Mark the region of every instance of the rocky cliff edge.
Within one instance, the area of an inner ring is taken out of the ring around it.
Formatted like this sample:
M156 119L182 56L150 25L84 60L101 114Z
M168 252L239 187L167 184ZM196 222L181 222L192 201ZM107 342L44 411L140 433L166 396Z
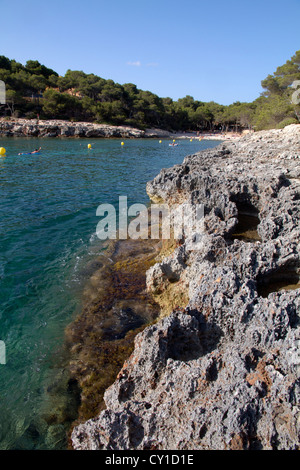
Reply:
M77 426L72 433L73 449L138 449L189 449L239 449L278 450L299 449L300 411L299 406L300 286L299 282L300 264L300 125L291 125L282 130L259 132L185 158L182 164L162 171L146 188L151 199L173 205L186 203L205 205L204 229L198 250L190 250L191 233L170 255L147 271L147 288L159 299L168 288L186 291L188 302L179 308L173 305L171 312L163 306L160 319L136 336L134 351L119 373L115 382L105 393L106 409L97 417Z

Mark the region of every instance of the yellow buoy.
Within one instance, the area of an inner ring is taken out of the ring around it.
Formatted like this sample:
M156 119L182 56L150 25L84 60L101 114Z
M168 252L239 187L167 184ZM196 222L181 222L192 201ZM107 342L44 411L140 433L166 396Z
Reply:
M4 147L0 147L0 155L4 155L6 153L6 149Z
M173 139L173 144L175 141L175 139Z
M190 139L190 142L194 141L192 140L194 139Z
M92 145L90 144L88 144L88 148L91 149L92 147Z
M122 147L124 144L124 142L121 142Z
M162 143L161 139L160 141L159 139L159 143Z

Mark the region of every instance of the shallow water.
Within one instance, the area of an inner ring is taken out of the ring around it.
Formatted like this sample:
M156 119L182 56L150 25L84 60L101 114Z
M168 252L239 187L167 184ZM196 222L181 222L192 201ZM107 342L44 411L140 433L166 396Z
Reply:
M51 139L1 138L0 145L6 148L6 155L0 158L0 228L1 240L0 263L0 340L4 341L6 350L6 364L0 364L0 449L51 449L64 448L66 444L64 437L66 428L76 415L76 391L65 375L64 330L81 310L83 294L86 281L95 270L94 261L106 248L97 238L95 232L99 217L95 217L98 204L109 203L117 207L119 196L128 196L128 204L149 202L145 189L146 182L152 179L163 167L167 168L181 162L186 155L217 145L216 141L180 141L179 147L169 147L169 141L147 140L124 140L125 145L121 147L121 140ZM41 155L18 156L18 152L27 152L42 145ZM93 150L87 150L87 143L93 143ZM50 414L54 407L58 410L55 417Z

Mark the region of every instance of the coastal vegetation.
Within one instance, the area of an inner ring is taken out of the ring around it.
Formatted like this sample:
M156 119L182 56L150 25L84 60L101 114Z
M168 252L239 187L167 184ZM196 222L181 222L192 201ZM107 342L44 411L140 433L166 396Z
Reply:
M0 117L21 117L31 119L63 119L71 121L83 121L116 125L129 125L143 129L149 127L153 127L176 131L240 131L244 129L258 130L284 127L289 124L300 122L300 106L298 102L297 81L300 89L300 49L292 58L261 82L263 91L259 97L251 103L239 101L226 106L215 102L202 102L188 95L175 101L168 97L162 98L151 92L138 89L136 85L128 83L122 85L93 74L87 74L82 71L67 70L65 75L61 76L56 72L35 60L28 60L25 65L0 55L0 80L4 81L6 86L6 105L0 106ZM296 99L292 100L293 95Z

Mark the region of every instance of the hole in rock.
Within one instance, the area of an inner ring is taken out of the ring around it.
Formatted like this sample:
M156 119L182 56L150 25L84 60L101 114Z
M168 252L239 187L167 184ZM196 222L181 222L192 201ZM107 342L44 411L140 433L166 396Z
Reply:
M232 234L232 238L247 242L262 241L257 231L257 227L260 222L259 216L259 212L253 204L248 201L241 201L234 197L230 199L236 204L238 212L238 222L234 229Z
M167 357L176 360L187 361L199 358L203 353L198 334L190 331L186 331L179 326L176 326L168 336L168 346Z
M295 266L286 266L267 276L262 277L257 279L257 292L260 297L267 297L270 293L274 292L285 291L291 290L300 289L300 273L299 269Z

